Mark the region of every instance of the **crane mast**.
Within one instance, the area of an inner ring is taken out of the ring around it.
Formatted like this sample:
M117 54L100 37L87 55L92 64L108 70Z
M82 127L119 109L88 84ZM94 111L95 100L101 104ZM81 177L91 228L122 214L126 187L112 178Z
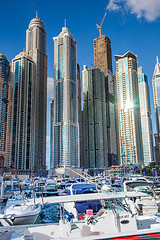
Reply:
M105 18L105 17L107 13L106 11L103 18L103 19L100 26L97 24L96 23L97 27L98 31L99 29L100 38L102 36L101 33L101 27Z

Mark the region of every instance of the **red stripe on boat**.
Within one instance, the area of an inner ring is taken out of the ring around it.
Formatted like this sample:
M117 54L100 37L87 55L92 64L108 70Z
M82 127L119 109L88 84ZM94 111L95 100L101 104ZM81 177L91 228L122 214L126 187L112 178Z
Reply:
M110 240L108 239L112 240L116 240L129 239L160 239L160 233L156 233L154 234L150 234L142 235L130 236L124 237L110 238L102 239L105 240Z

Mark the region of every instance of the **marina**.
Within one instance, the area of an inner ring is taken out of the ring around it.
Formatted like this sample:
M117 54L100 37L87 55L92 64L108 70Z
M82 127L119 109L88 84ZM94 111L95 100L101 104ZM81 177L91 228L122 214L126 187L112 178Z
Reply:
M160 221L159 200L158 189L154 190L155 179L148 179L145 177L136 175L128 177L126 180L117 176L113 177L105 176L107 177L97 176L93 177L79 173L78 178L60 178L53 177L43 178L28 179L19 181L23 188L17 189L18 183L13 175L10 183L6 177L1 179L1 206L0 221L2 226L0 228L0 239L11 240L32 239L36 240L61 239L123 239L160 239ZM49 194L45 189L49 188Z
M159 42L159 32L160 0L109 0L97 4L92 1L82 1L77 5L72 1L33 1L5 2L1 5L1 15L0 62L0 234L0 240L80 240L111 240L130 239L139 240L160 239L160 65L158 56Z

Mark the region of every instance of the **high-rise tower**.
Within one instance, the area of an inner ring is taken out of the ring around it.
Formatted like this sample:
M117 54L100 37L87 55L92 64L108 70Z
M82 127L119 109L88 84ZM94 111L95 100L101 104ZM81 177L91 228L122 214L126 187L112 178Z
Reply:
M105 78L105 82L106 102L106 111L107 117L106 116L107 125L107 131L108 157L108 162L109 166L119 163L117 161L117 148L116 127L115 109L114 88L114 81L112 71L112 61L111 46L111 42L109 38L104 35L94 39L94 64L95 66L100 68L100 70L104 72Z
M12 107L12 95L13 91L11 75L10 74L10 70L9 63L6 57L2 54L0 54L0 167L9 167L10 165L10 145L11 131L11 127Z
M108 151L107 136L106 109L106 105L105 82L105 77L103 72L97 67L87 68L87 66L84 66L83 75L83 118L84 152L84 159L85 167L94 169L95 168L103 169L108 167Z
M54 163L53 153L54 145L54 133L53 129L54 130L53 126L54 120L54 99L55 98L51 97L50 106L50 169L53 169Z
M24 173L28 173L31 171L32 165L31 161L35 144L34 126L33 122L35 111L34 107L35 101L36 96L35 95L36 80L35 75L35 64L31 58L27 53L23 52L15 57L12 61L12 71L14 82L13 110L12 125L12 134L11 157L11 165L20 171Z
M137 67L137 56L136 56L130 52L128 52L122 56L118 55L115 56L116 64L116 91L118 119L119 135L120 154L121 160L121 164L125 165L129 163L136 164L143 164L142 140L141 131L140 113L139 94L138 90Z
M77 167L80 165L79 150L79 134L78 111L78 96L77 71L77 55L76 51L77 47L77 43L67 28L63 27L61 32L58 37L54 37L54 68L55 100L55 104L54 125L53 123L54 131L54 167Z
M153 139L152 124L151 115L150 98L148 82L147 76L143 73L143 71L142 67L139 67L138 70L138 85L139 91L140 109L141 124L142 134L142 143L143 149L144 165L148 165L151 161L154 161Z
M157 58L157 62L155 66L152 82L153 86L154 105L155 109L156 120L157 134L155 134L156 151L156 160L159 161L160 157L160 65L158 60L158 56Z
M29 27L26 32L26 51L35 63L36 65L36 69L35 90L34 88L36 98L34 104L34 114L32 123L33 127L34 141L34 146L32 154L33 170L39 174L45 171L46 165L46 114L47 92L47 66L46 43L46 35L43 23L37 16L30 21Z

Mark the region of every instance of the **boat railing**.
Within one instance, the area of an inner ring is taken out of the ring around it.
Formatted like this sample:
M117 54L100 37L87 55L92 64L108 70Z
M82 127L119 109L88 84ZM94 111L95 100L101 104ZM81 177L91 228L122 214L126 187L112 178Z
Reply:
M105 185L105 183L104 183L98 179L81 170L82 169L75 169L78 171L76 171L72 169L70 169L71 171L79 176L95 185L98 189L100 185Z

